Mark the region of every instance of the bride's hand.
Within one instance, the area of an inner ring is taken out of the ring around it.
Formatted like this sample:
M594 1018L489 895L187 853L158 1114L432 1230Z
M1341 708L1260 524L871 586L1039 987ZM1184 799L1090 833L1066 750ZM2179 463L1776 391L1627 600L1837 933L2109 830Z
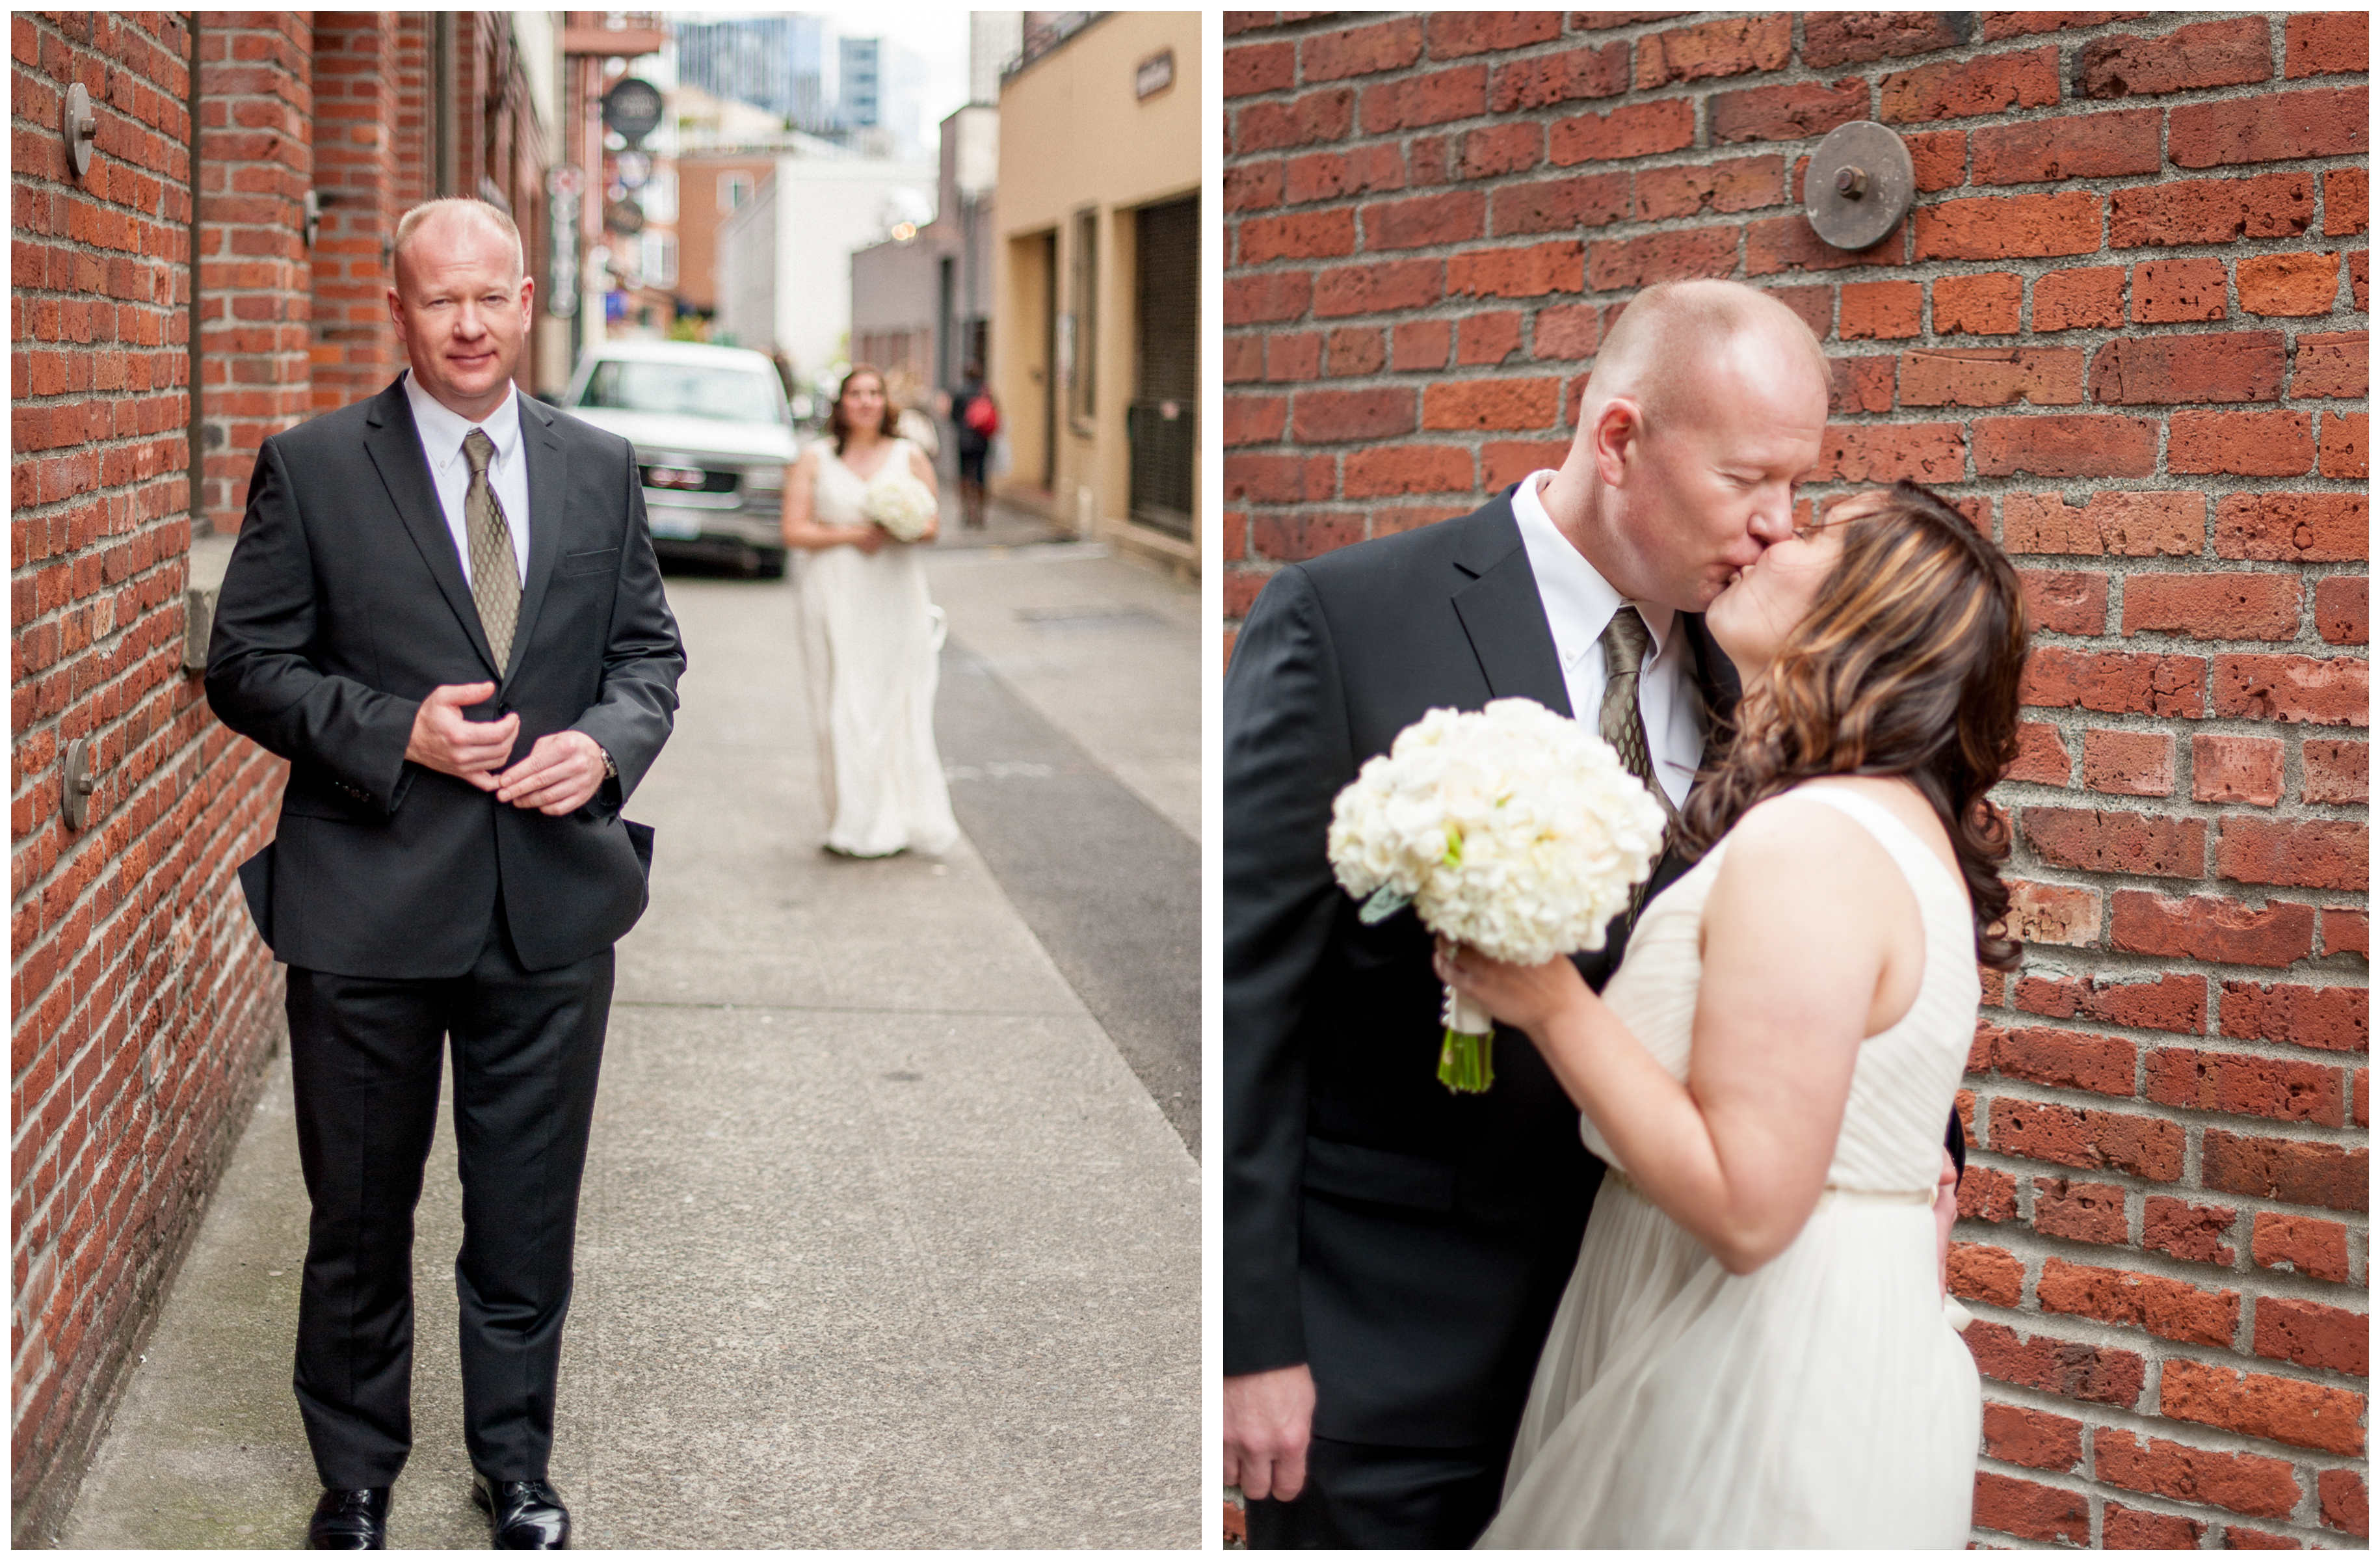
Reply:
M867 555L873 555L880 550L889 539L889 534L871 522L854 528L855 534L851 540L851 544Z
M1523 966L1494 960L1478 950L1439 939L1433 965L1439 977L1487 1008L1497 1020L1536 1035L1554 1014L1592 995L1571 959L1559 956L1536 966Z

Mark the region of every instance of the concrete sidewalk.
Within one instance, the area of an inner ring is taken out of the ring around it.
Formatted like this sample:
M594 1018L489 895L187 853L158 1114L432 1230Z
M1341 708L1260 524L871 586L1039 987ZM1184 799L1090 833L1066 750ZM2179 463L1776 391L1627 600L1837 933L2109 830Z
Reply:
M630 808L659 831L651 910L623 946L586 1189L553 1470L586 1547L1177 1547L1198 1543L1198 1194L1194 1157L970 842L945 859L856 862L825 855L788 590L778 583L675 578L670 585L692 658L677 734ZM216 1197L65 1530L72 1547L295 1547L317 1488L288 1383L305 1218L284 1058ZM951 614L954 656L972 657L1161 816L1196 830L1196 597L1187 588L1084 550L1018 547L936 555L932 588ZM487 1530L468 1499L449 1261L461 1233L449 1134L441 1134L419 1224L415 1456L395 1494L392 1542L406 1548L484 1548ZM1085 630L1040 630L1031 609L1132 606L1139 676L1098 688Z

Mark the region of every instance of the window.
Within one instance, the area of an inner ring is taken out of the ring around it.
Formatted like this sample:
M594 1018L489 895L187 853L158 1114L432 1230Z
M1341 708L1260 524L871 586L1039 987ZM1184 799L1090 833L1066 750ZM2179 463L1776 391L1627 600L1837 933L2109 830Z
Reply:
M649 285L664 287L674 286L677 280L677 239L674 233L649 229L641 235L641 271L644 281Z
M1071 377L1068 404L1070 415L1078 423L1087 425L1096 421L1096 367L1098 345L1098 266L1099 213L1093 209L1076 213L1074 236Z
M751 196L753 185L750 175L740 172L728 172L718 177L718 209L723 212L732 212L738 209Z

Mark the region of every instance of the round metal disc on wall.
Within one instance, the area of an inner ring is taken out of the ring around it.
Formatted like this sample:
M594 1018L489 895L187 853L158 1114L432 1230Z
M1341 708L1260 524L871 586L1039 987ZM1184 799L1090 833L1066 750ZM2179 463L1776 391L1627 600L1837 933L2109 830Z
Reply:
M1853 121L1830 131L1812 156L1805 177L1805 212L1817 235L1832 247L1848 250L1865 249L1889 234L1908 213L1914 195L1913 165L1904 143L1895 131L1875 121Z

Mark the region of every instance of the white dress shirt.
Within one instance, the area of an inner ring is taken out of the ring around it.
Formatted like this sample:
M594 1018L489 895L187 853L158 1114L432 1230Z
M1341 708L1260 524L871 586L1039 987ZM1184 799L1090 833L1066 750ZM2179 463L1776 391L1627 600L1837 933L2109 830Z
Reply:
M488 468L489 482L512 534L516 574L524 580L529 543L529 497L517 391L508 386L505 398L483 421L473 424L421 389L409 369L405 375L405 387L446 524L452 536L467 587L472 583L472 556L465 505L470 476L469 464L463 452L463 443L474 427L485 431L495 447Z
M1557 528L1542 504L1538 488L1555 474L1548 469L1532 474L1515 491L1512 503L1561 667L1573 715L1595 730L1608 677L1600 636L1625 600ZM1704 741L1694 651L1686 635L1676 631L1676 612L1666 605L1633 602L1651 635L1652 647L1638 672L1638 701L1655 775L1673 804L1683 804L1702 757Z

